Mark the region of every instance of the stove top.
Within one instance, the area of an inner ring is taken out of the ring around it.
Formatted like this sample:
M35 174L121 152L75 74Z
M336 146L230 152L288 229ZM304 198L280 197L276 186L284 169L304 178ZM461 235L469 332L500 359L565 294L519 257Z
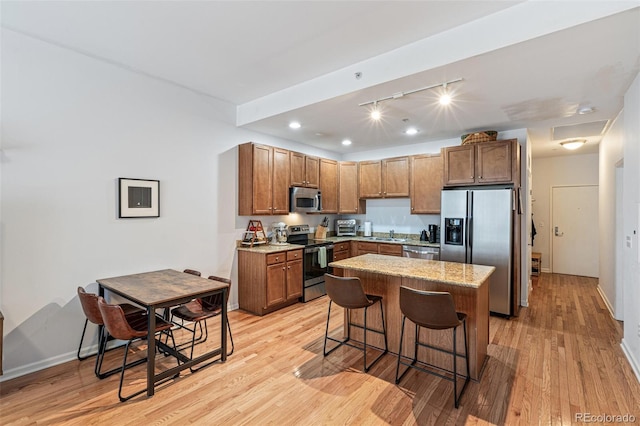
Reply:
M287 242L291 244L296 244L303 245L307 247L316 247L332 245L333 243L329 241L317 239L309 238L310 228L308 224L304 224L302 225L292 225L288 227L288 235Z

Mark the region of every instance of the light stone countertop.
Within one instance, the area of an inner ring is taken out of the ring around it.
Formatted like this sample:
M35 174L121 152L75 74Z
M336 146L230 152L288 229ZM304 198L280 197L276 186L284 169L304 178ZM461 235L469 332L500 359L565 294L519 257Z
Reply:
M266 253L266 254L279 252L284 251L297 250L305 248L303 245L293 244L263 244L261 245L255 245L251 247L247 245L241 245L236 248L240 251L248 251L256 253Z
M371 254L366 254L338 261L330 262L329 266L336 268L384 274L394 276L421 279L448 284L477 288L481 286L496 269L492 266L477 265L439 261Z

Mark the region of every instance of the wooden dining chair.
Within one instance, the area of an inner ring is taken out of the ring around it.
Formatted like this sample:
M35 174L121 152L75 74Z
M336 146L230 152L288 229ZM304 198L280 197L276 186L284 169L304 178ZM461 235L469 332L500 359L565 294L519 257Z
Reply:
M192 333L191 346L191 359L193 359L194 348L196 344L205 342L208 337L207 319L221 315L222 311L223 303L228 303L231 284L232 283L230 279L214 276L209 276L208 279L225 283L229 285L226 296L224 300L221 293L216 294L203 298L197 299L172 310L172 318L179 318L184 324L184 321L194 323L193 328L183 327ZM227 325L231 346L231 351L227 353L227 356L233 355L234 349L234 344L230 324L227 318ZM198 342L196 338L196 326L199 326L201 331L204 330L204 338ZM192 369L194 372L210 364L210 363L196 369Z
M173 343L173 349L176 350L172 332L172 324L156 316L156 324L153 336L148 336L147 319L146 315L135 317L127 317L124 313L123 309L118 305L107 304L103 297L98 297L98 303L99 309L103 319L105 327L113 337L127 342L124 349L124 353L118 392L118 396L121 402L126 401L146 391L146 387L127 396L122 396L122 388L127 364L127 360L130 344L137 339L148 338L146 339L155 338L155 333L165 332L169 334ZM144 360L148 362L155 362L155 354L148 354ZM178 376L179 372L176 376L172 376L159 382L158 385ZM180 365L180 359L176 357L178 365Z
M77 355L78 360L84 360L96 354L96 361L94 369L95 375L100 379L107 377L120 371L120 367L104 372L101 371L105 352L117 348L106 349L109 335L105 329L103 319L98 304L98 295L86 292L83 287L79 286L77 290L79 300L86 318L79 345ZM89 321L98 326L98 349L96 353L90 355L82 356L81 352L84 339ZM119 304L122 309L125 316L136 322L138 317L144 316L146 311L143 309L127 303ZM141 360L126 366L128 368L145 361Z

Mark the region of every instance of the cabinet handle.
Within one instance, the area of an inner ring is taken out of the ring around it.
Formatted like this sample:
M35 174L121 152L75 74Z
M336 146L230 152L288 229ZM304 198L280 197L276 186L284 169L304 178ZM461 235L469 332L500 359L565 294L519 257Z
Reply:
M279 261L279 257L276 257L276 261Z
M288 265L287 269L291 269L290 265L289 267Z

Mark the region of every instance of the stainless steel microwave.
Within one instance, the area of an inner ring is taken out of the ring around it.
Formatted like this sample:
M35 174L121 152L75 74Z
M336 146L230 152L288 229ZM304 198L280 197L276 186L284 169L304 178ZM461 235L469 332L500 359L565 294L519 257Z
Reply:
M300 213L319 212L321 211L321 192L317 189L301 187L290 187L290 212Z

